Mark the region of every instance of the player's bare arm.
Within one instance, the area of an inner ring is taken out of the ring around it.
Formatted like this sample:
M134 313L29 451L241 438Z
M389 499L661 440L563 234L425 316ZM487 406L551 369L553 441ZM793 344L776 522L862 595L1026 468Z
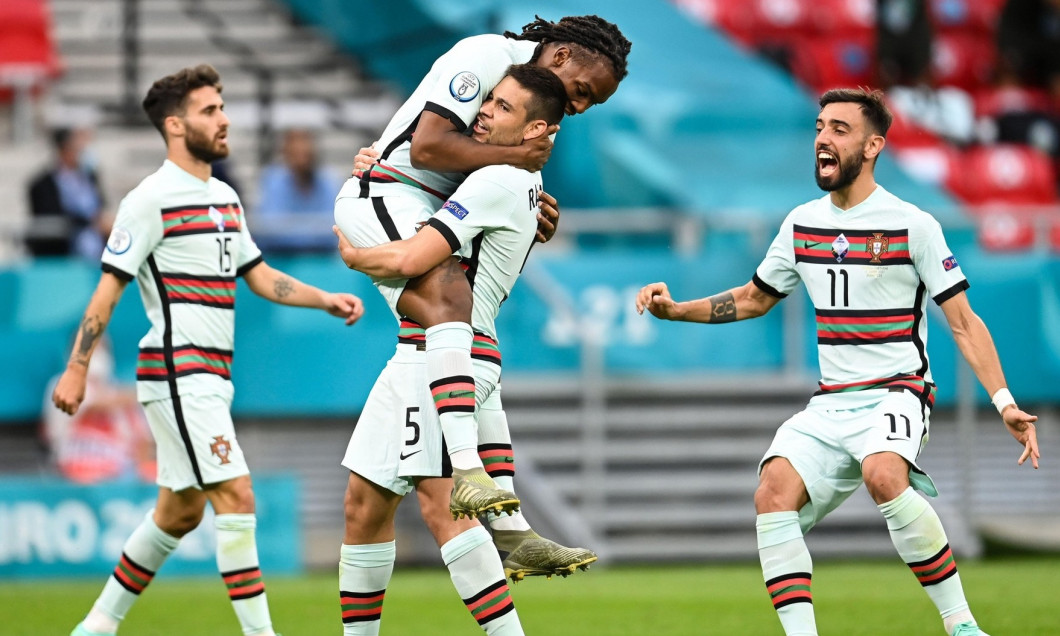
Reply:
M965 293L961 291L940 305L953 333L956 344L982 385L991 396L998 396L1000 390L1009 403L1001 406L1001 416L1009 432L1025 448L1018 461L1021 466L1029 457L1034 468L1038 469L1040 456L1034 423L1039 418L1021 410L1012 400L1007 387L997 351L989 331L984 323L972 309Z
M345 319L346 326L354 324L363 314L363 303L357 296L346 293L330 293L302 282L264 263L260 263L244 274L244 279L254 293L270 301L287 305L321 309L334 316Z
M443 235L432 227L426 226L410 238L367 248L355 248L336 225L332 228L338 239L338 247L341 258L348 267L369 275L385 279L395 279L414 278L423 274L442 263L452 255L451 247Z
M507 164L533 172L539 171L548 161L553 145L549 135L559 130L559 125L550 126L545 135L524 141L520 146L506 146L480 143L458 131L451 121L432 112L423 111L411 143L410 156L412 164L415 168L443 172L470 172L486 166Z
M87 307L79 327L72 353L66 369L58 381L52 397L54 405L65 413L72 415L76 413L84 398L88 368L92 354L108 324L127 283L111 273L104 272Z
M724 323L759 317L766 313L776 305L779 299L763 292L752 282L706 298L682 302L674 301L665 283L660 282L645 286L638 293L636 300L636 309L641 315L646 310L658 319L704 323Z

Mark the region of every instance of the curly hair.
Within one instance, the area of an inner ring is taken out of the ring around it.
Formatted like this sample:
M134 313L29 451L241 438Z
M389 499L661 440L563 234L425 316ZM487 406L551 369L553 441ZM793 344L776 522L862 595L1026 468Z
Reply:
M595 15L575 16L562 17L558 22L550 22L535 15L536 20L524 26L520 35L510 31L505 31L504 36L512 39L532 41L542 44L552 42L569 44L579 47L589 54L603 56L609 61L615 78L620 81L627 76L627 57L633 44L621 33L617 26ZM530 62L536 61L541 51L540 45Z
M142 103L143 108L152 124L165 137L163 122L168 116L184 113L188 94L194 90L206 86L215 87L220 94L222 87L219 74L210 64L201 64L194 67L188 67L157 80L152 85Z

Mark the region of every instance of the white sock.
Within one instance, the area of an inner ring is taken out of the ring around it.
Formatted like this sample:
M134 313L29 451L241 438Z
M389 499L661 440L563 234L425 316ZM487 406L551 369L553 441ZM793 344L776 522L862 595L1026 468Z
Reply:
M339 575L340 595L344 636L375 636L379 634L381 614L386 589L393 572L396 555L395 540L386 543L353 545L342 544L340 551L340 571Z
M766 586L785 633L790 636L817 635L811 593L812 563L799 522L798 512L793 511L758 514L756 521L759 555Z
M472 615L483 629L491 636L523 636L523 631L508 588L500 559L488 532L482 526L475 526L450 540L441 547L441 555L450 572L454 586Z
M220 514L215 517L217 565L228 591L231 602L245 635L274 636L262 575L259 565L255 536L256 516L252 514Z
M506 413L501 409L480 407L477 417L479 441L478 454L486 471L499 487L514 493L514 479L515 465ZM502 530L529 530L530 526L521 512L518 511L511 515L506 514L486 513L490 528Z
M106 583L103 590L83 622L84 627L90 631L102 634L112 634L116 631L120 622L170 554L179 544L180 539L164 532L153 522L153 508L129 537L123 547L122 556L112 575Z
M425 330L428 380L447 448L453 468L464 470L482 467L477 454L478 433L474 415L475 407L475 385L471 355L473 332L469 324L458 322L441 323ZM466 450L470 453L460 453Z

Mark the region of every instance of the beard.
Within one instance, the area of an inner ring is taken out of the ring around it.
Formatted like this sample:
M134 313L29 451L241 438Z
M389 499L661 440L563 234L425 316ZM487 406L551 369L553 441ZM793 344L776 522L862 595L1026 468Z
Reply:
M227 157L229 153L228 145L223 145L217 144L215 140L209 137L204 133L194 128L188 127L185 137L185 142L188 152L197 159L206 163L210 163Z
M841 160L834 174L826 180L821 176L819 168L815 162L815 178L817 186L822 190L828 192L836 191L847 187L853 183L862 171L865 159L860 155L854 155L845 160Z

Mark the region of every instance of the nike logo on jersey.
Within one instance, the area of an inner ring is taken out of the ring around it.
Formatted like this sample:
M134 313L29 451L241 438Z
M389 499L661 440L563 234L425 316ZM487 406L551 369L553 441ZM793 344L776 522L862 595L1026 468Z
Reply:
M197 218L197 215L191 215L189 216L182 216L180 220L181 220L181 223L188 223L193 220Z
M417 450L407 454L403 452L399 455L399 459L402 460L408 459L410 457L422 451L422 448L421 450Z
M889 441L906 441L910 438L902 437L896 437L889 435L885 438Z
M820 242L805 242L805 247L806 249L810 249L817 246L821 244Z

